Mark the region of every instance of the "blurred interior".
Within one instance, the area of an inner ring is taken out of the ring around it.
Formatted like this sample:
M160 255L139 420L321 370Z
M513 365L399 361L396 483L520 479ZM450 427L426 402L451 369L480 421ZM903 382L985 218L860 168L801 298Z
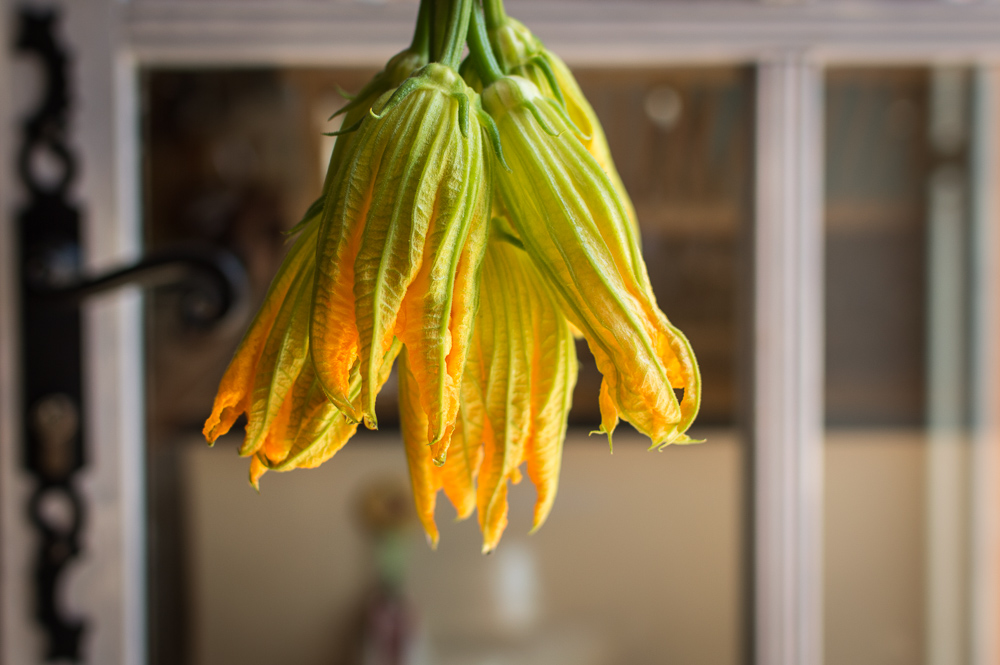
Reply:
M360 643L387 550L400 562L414 663L736 664L749 662L751 533L748 495L749 334L752 329L749 235L753 218L753 76L750 68L583 69L575 73L605 127L618 167L638 211L646 260L660 306L691 339L704 375L704 406L693 435L708 442L649 454L644 441L622 425L611 456L605 440L586 434L597 426L599 376L584 345L556 507L542 530L528 537L533 490L527 482L511 491L511 524L496 554L480 556L476 522L454 523L452 508L439 501L440 548L432 553L413 524L397 528L391 549L364 519L366 500L409 495L392 381L380 397L379 433L363 432L322 469L266 476L259 496L245 482L248 463L236 455L238 433L209 450L199 434L220 377L284 252L284 235L317 195L331 145L329 117L374 71L357 69L147 70L143 76L145 230L150 248L205 240L234 249L249 271L253 296L232 319L210 331L192 331L178 322L170 293L153 294L147 304L151 654L157 664L361 663ZM830 69L826 78L826 335L825 656L830 665L922 662L928 649L956 650L952 636L967 631L960 588L966 572L968 504L963 493L973 361L969 353L972 230L968 187L971 80L961 68Z
M969 182L973 90L971 72L960 67L830 69L826 76L826 344L825 651L826 663L969 663L968 634L969 497L970 396L975 364L971 350L974 230Z

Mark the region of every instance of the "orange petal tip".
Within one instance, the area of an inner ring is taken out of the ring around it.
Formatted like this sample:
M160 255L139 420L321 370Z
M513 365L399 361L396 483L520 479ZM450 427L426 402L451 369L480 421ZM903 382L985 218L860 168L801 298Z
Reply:
M251 486L259 494L260 492L259 481L261 477L267 470L267 468L255 454L251 460L248 479Z

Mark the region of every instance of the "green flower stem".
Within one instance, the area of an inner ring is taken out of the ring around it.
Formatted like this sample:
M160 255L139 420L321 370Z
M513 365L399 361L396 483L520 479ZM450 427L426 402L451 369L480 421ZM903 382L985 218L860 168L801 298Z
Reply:
M488 86L504 75L494 54L488 38L486 25L483 19L482 12L479 7L475 7L472 12L468 33L468 43L473 62L484 86Z
M421 0L418 13L416 25L409 51L429 55L430 42L431 36L431 22L432 4L434 0Z
M431 39L431 44L430 61L438 61L445 48L444 43L445 35L447 31L447 26L448 10L451 0L428 0L430 7Z
M506 20L506 15L502 0L483 0L483 4L485 12L485 17L486 25L488 30L494 30L501 26Z
M438 0L434 7L435 13L434 20L435 32L434 37L435 51L432 59L454 69L457 69L464 45L468 30L469 18L473 4L473 0Z

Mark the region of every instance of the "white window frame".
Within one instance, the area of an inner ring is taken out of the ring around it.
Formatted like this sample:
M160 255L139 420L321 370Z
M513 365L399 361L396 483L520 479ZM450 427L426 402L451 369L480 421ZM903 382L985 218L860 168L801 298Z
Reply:
M508 8L573 65L660 65L744 63L757 67L755 274L755 328L753 645L757 665L820 665L822 661L822 412L823 295L822 71L827 65L965 63L976 70L976 224L979 278L975 296L977 355L983 362L976 377L979 432L974 448L973 514L972 664L996 663L998 575L997 444L993 414L1000 406L1000 360L995 341L1000 333L998 201L991 185L1000 174L1000 116L1000 4L736 4L617 1L604 3L510 0ZM51 0L64 9L65 33L74 56L74 141L84 166L77 195L86 212L84 236L87 265L95 270L136 257L141 249L137 72L146 65L378 65L409 40L415 3L143 0ZM136 665L145 662L143 330L139 295L119 292L85 307L90 464L83 483L89 505L85 558L70 585L70 604L102 619L87 645L89 662ZM22 506L31 483L18 468L20 416L17 400L17 310L11 215L18 198L9 163L15 145L10 53L0 48L0 198L5 221L0 234L0 665L25 665L38 660L25 571L33 549ZM13 1L0 0L0 34L8 35Z

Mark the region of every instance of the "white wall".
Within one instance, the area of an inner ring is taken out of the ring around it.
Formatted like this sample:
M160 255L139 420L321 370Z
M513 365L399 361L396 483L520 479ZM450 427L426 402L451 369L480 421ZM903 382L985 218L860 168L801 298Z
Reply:
M741 534L742 448L731 432L711 432L708 443L651 453L637 436L616 435L614 455L609 454L606 439L577 432L567 441L558 498L548 522L535 535L527 536L534 493L527 481L512 489L511 523L495 555L482 556L476 522L453 523L454 512L442 496L437 515L442 534L438 552L429 551L421 533L412 532L409 590L423 617L435 663L601 664L658 663L729 665L741 662L742 606ZM245 482L247 461L236 456L232 439L209 449L195 440L185 450L191 608L197 665L294 663L300 665L332 663L343 648L344 633L369 581L371 551L357 523L357 496L366 486L388 476L407 480L404 455L400 441L356 439L320 470L265 475L259 497Z

